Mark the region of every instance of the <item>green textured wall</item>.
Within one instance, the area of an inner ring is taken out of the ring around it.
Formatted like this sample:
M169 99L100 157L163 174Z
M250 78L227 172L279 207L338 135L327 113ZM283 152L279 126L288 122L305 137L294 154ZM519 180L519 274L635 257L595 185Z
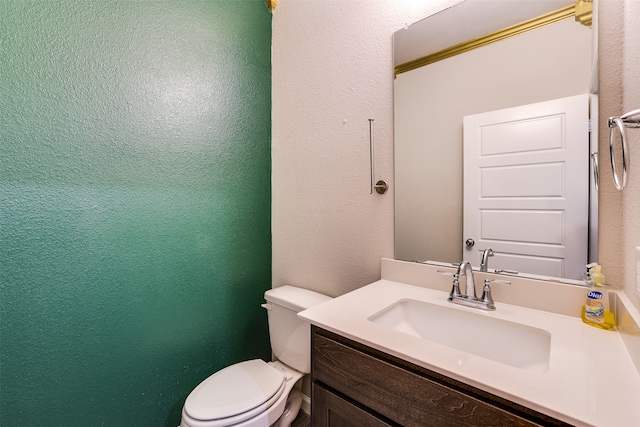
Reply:
M0 0L0 426L177 426L183 399L196 384L222 366L244 359L270 356L266 318L260 304L271 279L270 190L271 17L262 0L146 1Z

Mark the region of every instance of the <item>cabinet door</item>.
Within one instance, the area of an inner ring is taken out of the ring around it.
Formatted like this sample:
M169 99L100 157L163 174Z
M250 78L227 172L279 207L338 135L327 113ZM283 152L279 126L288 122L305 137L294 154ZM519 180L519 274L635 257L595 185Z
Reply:
M312 422L312 426L317 427L391 427L391 425L379 419L355 405L331 392L318 384L314 383L312 386L312 396L313 408L311 416Z

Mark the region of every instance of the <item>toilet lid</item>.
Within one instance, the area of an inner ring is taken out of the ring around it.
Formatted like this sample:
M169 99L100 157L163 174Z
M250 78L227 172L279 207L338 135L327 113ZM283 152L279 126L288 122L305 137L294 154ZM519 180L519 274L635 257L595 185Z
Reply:
M184 409L190 417L203 421L231 417L248 411L261 405L274 396L278 392L282 393L282 388L285 378L283 373L260 359L256 359L235 364L218 371L206 379L196 387L186 399Z

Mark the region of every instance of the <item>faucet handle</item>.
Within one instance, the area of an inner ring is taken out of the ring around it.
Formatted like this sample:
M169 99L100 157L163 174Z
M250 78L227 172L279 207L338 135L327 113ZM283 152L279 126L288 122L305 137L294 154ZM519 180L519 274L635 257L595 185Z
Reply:
M453 278L453 282L451 291L449 296L449 300L450 302L453 298L457 298L462 296L459 285L459 277L460 275L456 272L437 270L438 273L445 275L452 276Z
M437 269L437 273L444 275L452 276L454 277L459 276L458 274L450 271L438 270Z
M437 270L437 273L444 275L451 276L453 277L453 281L454 287L458 287L457 286L459 283L459 278L460 274L457 272L445 271L441 270Z
M497 283L505 285L510 285L511 283L510 281L494 279L485 279L484 282L485 286L487 286L491 283Z
M493 279L485 279L484 281L483 292L480 301L486 304L487 309L495 310L495 306L493 298L492 299L490 284L492 283L496 283L504 285L510 285L511 283L510 281Z

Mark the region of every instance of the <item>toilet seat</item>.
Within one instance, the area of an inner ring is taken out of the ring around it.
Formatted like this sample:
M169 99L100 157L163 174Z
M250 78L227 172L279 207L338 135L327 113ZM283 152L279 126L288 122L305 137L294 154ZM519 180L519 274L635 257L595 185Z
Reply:
M215 373L206 379L195 388L187 398L184 407L185 414L195 421L205 422L207 426L213 427L233 425L254 417L269 408L282 394L285 388L285 373L260 359L254 359L229 366Z

